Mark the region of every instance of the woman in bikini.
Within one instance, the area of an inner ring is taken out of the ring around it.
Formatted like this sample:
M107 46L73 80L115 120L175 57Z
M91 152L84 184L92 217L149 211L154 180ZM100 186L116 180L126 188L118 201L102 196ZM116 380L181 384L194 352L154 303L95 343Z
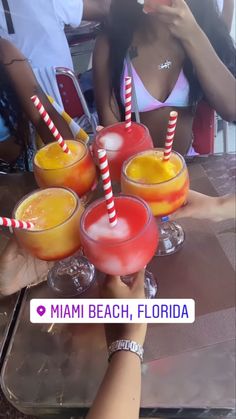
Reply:
M205 98L210 105L224 120L231 121L236 120L235 91L236 87L235 74L235 48L228 30L221 17L214 0L172 0L172 6L159 5L157 0L112 0L109 19L103 32L97 41L94 56L94 71L95 91L98 113L101 124L106 126L124 119L124 77L128 74L132 75L135 88L137 106L141 120L150 130L155 146L163 146L165 137L169 114L171 110L178 110L179 118L174 146L176 150L183 154L187 153L191 146L192 140L192 126L196 107L201 99ZM133 112L135 108L133 100Z

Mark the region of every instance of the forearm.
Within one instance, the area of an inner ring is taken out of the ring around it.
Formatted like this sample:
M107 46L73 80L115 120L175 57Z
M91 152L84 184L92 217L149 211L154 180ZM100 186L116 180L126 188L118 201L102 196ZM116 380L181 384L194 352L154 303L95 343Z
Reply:
M84 5L83 18L84 20L97 21L102 21L108 15L110 7L111 0L84 0Z
M234 219L236 215L235 196L236 195L228 195L221 197L217 198L217 203L215 209L215 215L216 221L220 221L228 219Z
M138 419L139 415L141 391L141 365L139 357L132 353L123 351L113 354L111 361L92 407L86 419L133 419Z
M234 77L219 58L207 37L201 29L198 26L194 31L191 37L183 41L183 45L188 56L192 62L202 89L206 98L212 107L226 120L233 120L236 118L235 99L236 82Z

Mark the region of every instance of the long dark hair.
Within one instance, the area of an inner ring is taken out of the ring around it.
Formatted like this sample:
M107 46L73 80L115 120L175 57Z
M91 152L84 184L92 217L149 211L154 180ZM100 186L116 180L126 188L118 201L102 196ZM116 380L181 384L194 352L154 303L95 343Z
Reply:
M19 112L20 114L17 97L12 89L10 82L8 78L5 70L5 66L0 62L0 75L1 73L0 82L0 114L9 130L12 135L16 135L17 125L17 121L19 117Z
M147 16L143 13L142 8L137 2L137 0L112 0L110 15L105 28L105 32L110 46L109 66L110 76L110 86L111 92L114 92L121 114L122 118L124 117L124 108L122 104L120 93L121 80L124 62L125 57L132 42L133 36L136 31L142 32L143 36L147 36L149 29ZM235 63L235 46L227 28L221 17L215 0L186 0L198 24L205 33L210 41L218 56L231 72L236 76ZM183 68L190 85L189 106L195 106L202 97L203 93L190 59L186 57Z

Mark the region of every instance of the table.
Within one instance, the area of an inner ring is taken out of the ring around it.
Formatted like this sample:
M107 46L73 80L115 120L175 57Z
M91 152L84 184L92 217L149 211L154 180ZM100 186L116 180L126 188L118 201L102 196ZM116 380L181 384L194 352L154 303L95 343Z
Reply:
M12 176L0 174L0 211L1 215L10 216L15 204L23 195L27 193L35 187L34 181L31 175L27 175L17 174ZM17 306L20 296L20 292L8 297L0 297L0 367L1 365L1 357L3 350L8 334ZM7 234L6 230L0 228L0 254L6 245L9 238L9 234Z
M17 293L13 295L8 297L0 297L0 368L1 366L1 361L4 350L4 346L7 340L11 325L17 306L17 304L19 300L20 293Z
M235 418L235 376L234 311L235 299L234 270L235 266L234 253L235 234L233 221L229 221L215 225L183 220L188 242L178 254L152 261L151 268L155 270L159 280L159 296L169 298L182 296L187 298L193 296L196 300L196 321L194 325L151 325L147 334L145 361L143 368L143 386L141 408L141 414L150 417L191 419L192 418ZM29 302L31 298L49 298L54 296L44 283L27 290L18 319L17 327L8 350L2 372L2 387L5 395L12 405L24 413L33 415L65 418L83 414L91 404L106 367L106 355L104 334L102 325L35 325L29 323ZM192 187L213 196L217 191L221 194L234 191L236 170L235 155L194 159L189 166ZM97 289L95 284L83 297L96 296ZM195 251L199 247L201 252ZM191 258L191 263L186 262Z
M16 202L25 194L31 191L35 187L33 176L28 174L27 175L17 174L11 176L0 174L0 211L1 215L10 216ZM23 293L24 292L19 292L7 297L0 296L0 371L1 369L2 363L7 345L11 336ZM17 418L17 414L11 405L8 406L3 399L0 390L0 418L2 418L2 413L4 412L4 418L8 417L12 419ZM7 231L0 228L0 254L7 243L10 236Z

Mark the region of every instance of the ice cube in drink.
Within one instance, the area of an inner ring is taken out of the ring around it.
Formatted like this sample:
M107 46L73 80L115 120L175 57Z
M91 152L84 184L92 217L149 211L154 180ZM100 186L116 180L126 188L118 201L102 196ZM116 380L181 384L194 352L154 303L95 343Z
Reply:
M114 198L118 219L116 227L111 227L109 223L106 206L104 199L96 201L87 208L81 219L81 241L86 255L91 262L101 271L111 275L126 275L134 273L145 267L151 259L157 247L158 241L158 230L154 219L149 208L144 201L134 197L121 195Z
M148 129L144 125L132 122L131 128L126 130L125 123L120 123L106 127L97 134L94 144L94 151L96 159L98 149L104 148L106 150L108 159L111 177L112 181L118 182L120 181L122 165L125 160L138 152L153 148L153 143Z

